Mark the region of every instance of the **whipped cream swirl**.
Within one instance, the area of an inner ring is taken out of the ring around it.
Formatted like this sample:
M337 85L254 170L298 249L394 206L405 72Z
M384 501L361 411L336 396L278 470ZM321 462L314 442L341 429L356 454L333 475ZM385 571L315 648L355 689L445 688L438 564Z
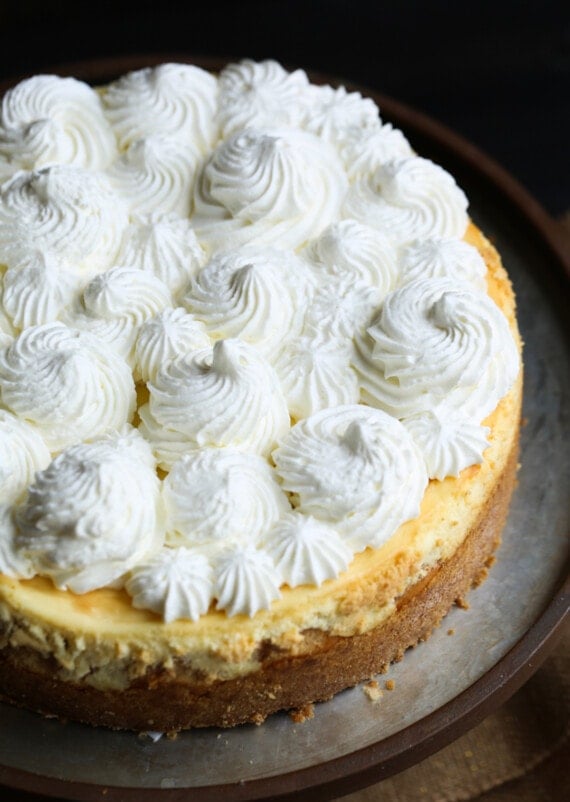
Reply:
M415 155L408 141L402 131L388 123L375 128L363 130L356 128L349 128L340 149L340 154L350 181L354 182L369 176L380 166L389 162L396 160L409 158Z
M338 217L347 187L347 180L339 158L331 147L310 133L294 129L272 129L246 129L230 136L217 148L206 162L196 183L194 199L194 222L198 237L213 249L226 249L249 243L272 245L285 249L296 249Z
M131 267L117 267L96 276L84 289L80 302L67 314L67 322L72 327L88 331L100 341L109 344L124 359L133 366L135 344L140 327L147 320L171 305L172 299L168 287L154 275Z
M6 410L0 408L0 503L13 503L18 501L34 478L35 473L48 465L51 459L50 453L44 441L35 428Z
M437 237L463 237L467 226L467 199L450 174L429 160L417 157L388 162L351 186L343 206L343 216L350 217L382 231L398 245L403 245L420 238Z
M302 512L334 526L353 550L359 551L369 546L376 548L390 538L402 523L417 516L428 478L422 455L404 426L394 418L379 410L359 405L348 405L323 410L297 423L272 454L284 489L291 493L294 505Z
M260 610L269 608L272 601L280 597L280 589L281 579L272 560L265 551L249 546L239 547L229 551L220 558L216 567L214 590L214 594L217 599L216 608L223 610L230 616L241 614L251 617Z
M335 277L330 279L328 283L323 283L318 287L310 301L305 318L305 329L315 333L325 330L332 340L338 339L340 348L351 343L353 338L365 328L382 299L382 293L376 288L363 282L353 282L349 280Z
M187 310L204 323L210 336L215 339L236 337L255 346L269 359L273 359L282 347L284 340L301 331L304 307L312 290L311 278L303 262L293 254L272 249L255 249L250 247L217 254L191 282L181 301Z
M314 332L309 334L303 334L290 340L278 357L275 366L287 403L290 415L295 420L305 418L322 409L347 404L357 403L359 399L359 386L356 374L350 365L352 348L350 342L337 339L330 339L318 333Z
M198 157L197 153L189 146L175 139L161 136L150 136L133 142L117 161L108 169L107 174L112 185L118 194L125 199L131 213L139 215L154 214L168 215L175 214L181 217L189 217L192 191Z
M10 346L0 352L0 400L3 406L33 425L45 441L50 451L55 452L87 438L95 437L110 428L118 428L131 419L135 408L135 390L128 364L91 334L70 329L62 323L53 323L27 329L18 336Z
M289 73L277 61L267 60L260 62L245 59L238 63L228 65L220 72L219 83L220 92L217 115L224 137L244 128L264 128L270 126L299 126L305 114L310 95L308 77L302 69Z
M199 243L189 220L173 215L133 215L133 221L126 229L121 250L117 259L117 264L129 265L154 274L167 285L175 296L185 289L191 277L195 275L206 262L206 255Z
M37 325L56 321L64 311L73 302L82 280L70 270L63 268L52 257L39 254L27 267L15 268L6 271L4 276L2 302L5 310L11 319L13 326L21 330Z
M193 550L184 547L172 548L165 547L134 567L126 581L125 586L135 608L149 609L161 616L166 623L180 619L198 620L200 616L208 612L213 594L213 569L205 557Z
M398 276L398 256L396 248L388 237L375 229L351 219L346 219L328 226L319 237L309 243L302 255L316 268L318 274L322 279L329 276L355 283L362 282L375 288L381 297L396 287Z
M191 142L203 153L213 146L218 134L217 126L214 119L217 105L218 83L215 77L203 69L190 65L170 63L151 68L130 72L105 88L101 96L107 117L110 121L122 148L137 140L153 135L175 137L182 142Z
M408 283L417 279L426 278L446 277L470 282L477 289L484 291L486 287L486 280L487 268L481 255L477 249L466 242L462 240L450 238L431 238L422 240L417 240L409 244L403 251L400 262L400 284Z
M125 207L102 173L71 166L58 165L31 172L18 173L0 189L0 263L12 267L27 266L41 254L51 257L59 264L84 273L99 272L110 267L118 251L127 219Z
M206 446L231 447L267 455L289 428L290 421L285 400L275 372L267 360L250 345L235 339L217 341L213 347L176 358L159 373L154 381L148 384L150 395L149 404L138 410L142 420L141 430L154 446L161 467L169 469L174 461L185 451Z
M203 324L180 307L176 308L169 307L144 322L139 328L134 353L135 372L145 381L154 381L159 371L178 356L209 347L211 343Z
M103 112L99 97L95 91L86 84L73 78L63 78L53 75L39 75L22 81L4 95L0 112L0 170L5 173L38 168L48 164L63 163L91 169L104 169L112 160L116 153L115 139Z
M441 480L449 476L456 477L465 468L472 465L479 464L483 461L483 454L488 445L488 437L490 429L477 423L459 410L451 409L444 403L433 410L417 413L402 420L424 456L430 478Z
M325 580L335 578L347 568L353 557L352 551L333 527L312 517L295 511L281 518L273 528L265 546L275 562L277 570L290 587L307 584L320 586Z
M289 502L280 487L274 472L266 460L259 456L230 449L206 448L184 456L175 464L163 483L163 497L168 517L166 541L170 545L194 546L207 544L224 548L230 543L244 545L255 544L281 515L290 510Z
M370 98L363 98L359 92L348 92L344 86L336 88L324 84L324 86L311 86L311 103L306 115L303 127L326 141L340 148L352 136L357 134L361 137L367 134L378 131L381 125L380 120L379 110L375 102Z
M79 443L65 450L44 470L39 472L16 516L18 531L16 538L18 545L33 563L36 573L50 577L58 588L84 593L117 581L133 566L161 547L164 535L164 525L159 492L159 485L150 448L135 430L125 430L92 443Z
M16 579L29 579L33 577L35 572L31 561L17 545L17 531L14 516L15 507L0 500L0 574Z
M443 402L449 408L462 411L478 424L492 411L511 386L518 372L519 364L517 349L505 317L492 300L466 283L445 278L415 280L387 296L380 311L371 324L366 335L357 342L355 366L360 378L363 400L399 418L435 409Z

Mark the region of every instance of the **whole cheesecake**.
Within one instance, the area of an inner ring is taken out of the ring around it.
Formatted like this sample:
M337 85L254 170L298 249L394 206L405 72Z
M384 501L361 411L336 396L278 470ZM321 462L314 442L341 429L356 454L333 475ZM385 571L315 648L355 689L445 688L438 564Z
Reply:
M512 287L497 252L467 216L467 199L448 172L415 154L402 133L382 122L374 101L341 88L312 85L304 72L246 60L212 74L190 64L169 64L132 72L97 90L73 79L39 75L14 87L3 99L0 123L0 256L3 288L0 322L0 696L42 713L118 729L176 731L184 728L260 723L272 712L303 708L373 676L429 635L453 605L485 577L500 539L516 477L522 390L521 350Z

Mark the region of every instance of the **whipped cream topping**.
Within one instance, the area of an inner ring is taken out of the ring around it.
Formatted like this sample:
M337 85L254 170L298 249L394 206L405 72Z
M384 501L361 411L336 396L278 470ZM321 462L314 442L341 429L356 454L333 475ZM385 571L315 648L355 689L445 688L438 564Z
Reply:
M311 87L311 103L303 128L317 135L322 139L338 147L343 145L352 137L361 137L377 132L381 126L379 110L375 102L370 98L363 98L359 92L348 92L344 86L336 88L327 85L318 87Z
M439 237L463 237L467 226L467 199L450 174L429 160L419 157L412 157L388 162L378 167L369 175L357 181L351 186L343 206L343 214L382 231L398 245L404 245L418 238Z
M376 289L381 299L389 291L395 288L399 276L397 251L390 239L385 235L375 229L351 219L347 219L340 222L332 224L325 229L318 238L310 242L302 254L317 270L318 274L345 280L349 283L362 282Z
M408 283L417 279L445 277L470 282L477 289L484 291L486 287L486 277L487 269L484 261L477 249L462 240L450 238L432 238L412 242L403 251L400 261L400 284Z
M237 339L219 341L209 348L176 358L159 372L154 382L149 383L150 401L140 411L142 422L141 430L153 445L161 467L171 468L172 459L185 451L207 446L234 447L267 456L278 440L289 429L289 416L278 378L269 362L251 346ZM179 442L178 451L172 452L172 442Z
M14 327L21 330L35 326L56 321L73 300L82 280L70 270L61 267L53 257L39 254L27 267L15 268L6 271L3 281L2 304Z
M132 598L133 606L137 608L148 609L160 615L166 623L182 618L196 621L209 610L213 592L213 570L206 557L191 549L182 546L175 548L162 548L148 559L135 566L131 571L125 583L125 588Z
M272 455L285 490L292 494L294 505L302 512L333 525L354 551L360 551L368 546L377 547L387 540L402 523L417 516L427 482L427 473L422 455L404 426L393 417L376 409L356 404L325 409L295 424Z
M27 488L32 482L36 472L46 467L51 459L50 453L44 441L40 435L31 425L4 409L0 409L0 498L3 503L11 503L18 501Z
M16 541L17 535L17 528L14 519L14 507L8 503L0 502L0 573L15 579L29 579L33 577L35 572L32 562L28 557L18 546Z
M308 515L297 512L292 512L280 519L271 532L266 544L267 550L273 558L277 569L290 587L307 584L320 586L325 580L335 578L347 568L353 557L352 551L333 527Z
M135 366L135 373L145 381L154 381L159 371L177 357L193 351L202 350L210 346L210 340L202 323L180 307L175 308L169 307L144 322L139 328L135 344L134 358Z
M219 83L220 96L217 115L224 137L244 128L265 128L271 126L301 126L309 100L309 80L304 70L296 70L290 73L274 60L259 62L246 59L238 63L228 65L220 72Z
M135 388L129 367L120 357L89 333L72 330L60 322L25 329L7 348L0 350L0 403L20 418L32 424L45 441L50 451L55 452L87 438L95 437L110 428L119 428L131 419L135 408Z
M66 165L54 165L30 172L19 172L0 188L0 263L10 267L28 267L40 254L49 256L62 265L84 273L99 272L110 267L118 251L127 221L126 209L103 174L95 171Z
M338 218L348 184L341 162L334 149L311 134L297 129L249 128L232 135L220 144L206 162L197 180L194 198L194 222L199 239L203 239L211 249L226 249L249 243L272 245L285 249L296 249Z
M362 331L368 323L373 313L382 299L381 291L367 283L361 282L352 282L347 279L333 277L328 283L320 285L315 292L308 307L305 318L305 326L307 330L315 332L324 329L328 334L330 339L338 339L341 345L351 343L356 334Z
M350 364L351 356L351 345L338 339L329 339L318 333L301 335L289 341L277 359L275 366L286 400L291 418L297 420L307 417L320 410L345 404L357 403L359 399L359 385L357 376Z
M45 470L39 472L17 514L18 533L15 539L23 552L33 563L36 573L50 577L57 587L82 593L116 582L128 569L162 546L164 534L164 518L161 507L159 484L150 447L136 431L125 430L93 442L73 445L57 456Z
M259 456L230 449L205 448L185 455L175 464L163 483L163 497L168 516L166 541L168 545L208 545L211 549L226 548L228 544L243 545L255 544L290 506L287 498L281 489L274 472L266 460Z
M471 465L480 464L483 460L483 454L488 445L489 428L478 424L460 410L454 410L443 404L433 410L417 413L401 420L424 455L429 477L441 480L449 476L454 477L458 476L461 470Z
M214 594L217 600L216 608L225 611L229 615L243 614L251 617L260 610L269 608L272 601L280 597L281 578L277 572L273 562L267 553L251 546L242 547L238 546L219 558L215 577Z
M216 78L206 71L194 66L181 64L164 64L157 67L130 72L105 88L101 94L106 115L110 121L121 148L127 147L131 143L152 135L175 137L182 142L191 143L201 152L205 152L215 143L218 133L215 117L217 105L218 86Z
M154 274L169 287L174 296L178 296L181 291L185 289L191 277L195 275L206 262L206 255L198 240L189 220L174 214L170 215L150 214L152 215L133 215L131 224L126 228L121 249L117 259L117 264L129 265Z
M236 337L255 346L269 359L274 359L282 347L285 340L300 332L303 322L303 310L312 291L311 278L301 260L293 254L268 248L260 249L250 247L216 254L190 283L181 300L186 309L203 322L210 336L215 340Z
M468 222L466 198L446 171L415 155L402 132L381 121L376 103L344 88L314 87L301 69L290 73L275 61L243 61L214 76L196 67L172 63L133 72L96 91L78 81L43 75L23 82L5 96L0 117L0 572L16 578L40 574L77 593L124 584L134 606L152 610L166 621L195 620L212 609L249 617L270 606L285 585L319 585L346 570L355 552L379 546L417 512L429 477L438 481L482 460L489 433L483 421L510 387L519 368L518 353L504 316L486 295L486 267L478 252L462 240Z
M173 138L155 135L136 140L107 171L110 182L116 191L127 203L131 213L139 215L156 214L164 215L173 214L184 217L189 215L192 189L199 155L188 145Z
M349 127L339 151L350 181L354 182L369 176L379 167L391 161L410 158L415 155L408 141L401 130L394 128L391 124L387 123L376 127L371 127L363 131L358 128Z
M167 307L171 306L172 298L169 289L162 281L152 274L132 267L116 267L94 277L85 288L79 302L69 312L66 319L71 327L88 331L101 342L109 344L124 359L132 366L134 362L134 351L138 333L142 324Z
M0 307L0 349L10 344L14 337L16 336L16 332L10 319L1 306ZM0 304L2 299L0 297Z
M475 291L468 283L444 278L416 280L388 295L364 337L358 340L354 365L360 377L363 401L400 418L435 409L444 402L447 407L464 413L479 423L493 410L512 385L519 367L517 350L505 317L488 295Z
M21 82L5 94L0 109L0 173L7 174L22 170L32 170L52 163L69 164L92 169L103 169L114 159L117 149L114 135L104 115L98 94L86 84L73 78L63 78L53 75L38 75Z

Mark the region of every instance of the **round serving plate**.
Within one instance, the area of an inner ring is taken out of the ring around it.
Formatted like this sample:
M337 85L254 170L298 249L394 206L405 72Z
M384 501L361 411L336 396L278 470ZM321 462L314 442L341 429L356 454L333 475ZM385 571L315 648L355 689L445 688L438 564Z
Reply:
M517 293L520 326L525 343L525 395L520 474L498 559L485 583L469 595L470 610L453 609L428 641L413 649L380 680L393 679L396 688L372 702L361 685L315 707L315 718L296 724L286 713L273 716L260 727L244 726L228 730L198 730L179 734L175 739L114 732L52 720L6 705L0 705L0 783L46 795L78 800L194 802L273 799L290 798L331 799L376 782L413 764L446 745L500 705L533 674L554 644L569 610L570 582L568 575L570 411L570 344L567 309L570 268L568 254L549 217L509 174L465 140L420 113L374 91L360 89L377 101L383 119L403 129L416 151L450 170L470 198L470 215L499 249ZM168 61L184 61L215 70L225 63L220 60L192 59L182 53L159 56L100 60L69 65L51 70L102 85L127 71ZM311 75L316 82L341 83L329 76Z

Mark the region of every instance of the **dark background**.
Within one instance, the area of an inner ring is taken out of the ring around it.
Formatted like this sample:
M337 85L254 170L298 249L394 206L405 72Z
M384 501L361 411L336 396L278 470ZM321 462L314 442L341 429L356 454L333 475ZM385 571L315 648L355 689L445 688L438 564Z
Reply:
M365 2L357 0L242 0L205 0L182 3L118 0L114 3L91 1L0 0L0 78L32 73L66 61L110 55L177 52L263 59L271 56L287 64L325 72L372 87L431 115L476 144L508 169L555 217L569 209L570 3L545 0L446 1Z

